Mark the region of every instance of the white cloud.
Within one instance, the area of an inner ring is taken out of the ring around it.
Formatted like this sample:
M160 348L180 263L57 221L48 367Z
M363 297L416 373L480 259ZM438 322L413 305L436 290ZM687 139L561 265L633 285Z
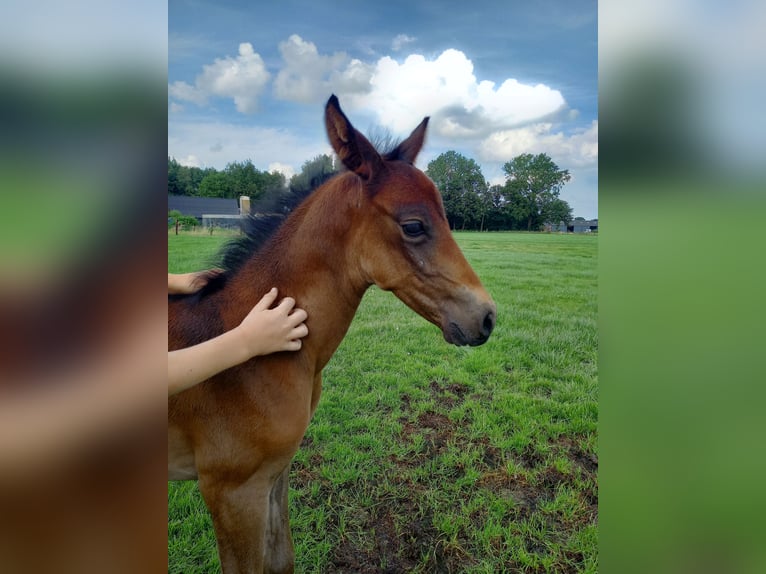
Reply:
M257 110L258 99L271 77L260 55L255 53L250 43L240 43L239 54L236 58L229 56L216 60L211 64L204 65L202 73L198 75L193 86L184 81L177 81L169 85L169 95L175 99L192 102L198 105L204 105L210 96L229 98L234 101L237 111L248 114L253 113Z
M596 165L598 157L598 123L595 119L588 128L580 130L570 135L566 135L560 131L553 133L553 123L539 123L521 128L495 132L486 138L479 147L479 155L483 161L506 161L522 153L547 153L555 162L564 166L575 166L580 167Z
M350 58L344 51L321 55L314 43L294 34L278 46L284 63L274 79L274 95L279 99L303 103L322 103L330 93L337 93L347 108L375 113L380 124L396 133L407 133L427 115L432 117L431 130L437 134L452 138L481 139L498 130L511 129L540 120L566 108L566 102L559 91L543 84L524 84L513 78L506 79L500 84L475 78L473 63L460 50L448 49L432 60L417 54L410 55L401 63L386 55L373 64ZM258 99L271 77L262 60L249 43L241 43L237 58L227 56L205 66L193 84L177 81L169 85L169 95L175 100L204 105L213 96L233 99L238 111L248 114L256 111ZM393 41L400 48L415 39L400 33Z
M514 127L548 116L565 108L566 102L560 92L542 84L532 85L523 84L514 79L507 79L498 87L491 81L478 81L474 73L473 64L460 50L448 49L432 61L416 54L408 56L402 64L389 57L383 57L377 62L371 81L371 92L355 99L356 106L375 110L381 123L396 132L401 133L413 128L426 115L432 116L432 129L444 136L463 138L483 137L495 130Z
M431 129L441 135L453 138L482 138L497 130L513 128L536 121L566 109L566 102L560 92L543 84L525 84L511 78L505 80L498 86L492 81L479 81L474 74L473 63L460 50L448 49L432 60L417 54L410 55L401 63L386 55L373 64L350 58L344 51L330 55L320 54L315 44L294 34L279 46L284 63L274 82L274 92L277 98L304 103L323 102L330 93L337 93L346 108L375 113L382 126L396 133L405 133L413 128L427 115L432 117ZM415 39L402 34L394 39L394 45L400 47Z
M184 109L185 108L181 105L175 102L171 102L169 109L170 113L179 113L183 111Z
M202 167L199 160L194 154L190 154L186 156L178 159L177 158L178 163L185 166L190 167Z
M342 71L334 72L331 76L329 84L332 89L331 91L346 95L353 94L364 93L370 91L370 83L373 67L357 59L352 59ZM326 92L323 97L327 95Z
M269 80L270 76L260 55L254 52L251 43L241 43L239 47L239 56L235 58L227 57L223 59L216 59L214 63L203 67L203 74L197 78L197 85L204 90L221 97L230 97L234 100L237 110L243 113L251 113L256 110L258 97Z
M207 95L202 90L183 81L177 81L169 85L168 90L170 97L178 100L189 101L199 105L204 105L207 100Z
M356 59L351 59L345 52L337 52L331 55L320 55L314 43L303 40L300 36L294 34L278 46L285 64L276 77L274 84L275 95L281 99L305 103L311 103L325 100L330 93L350 94L368 91L372 67Z
M416 38L409 36L405 34L398 34L392 41L391 47L393 51L398 51L402 49L405 45L416 41Z

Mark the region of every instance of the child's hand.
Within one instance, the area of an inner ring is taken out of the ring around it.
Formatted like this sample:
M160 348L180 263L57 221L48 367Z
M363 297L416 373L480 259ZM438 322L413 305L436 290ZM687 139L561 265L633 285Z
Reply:
M246 347L249 356L264 355L280 351L295 351L300 350L302 343L301 339L308 334L308 329L304 322L307 318L307 313L303 309L295 308L295 300L289 297L285 298L273 309L268 308L277 300L278 292L276 288L272 288L255 306L236 329L240 334L242 342Z

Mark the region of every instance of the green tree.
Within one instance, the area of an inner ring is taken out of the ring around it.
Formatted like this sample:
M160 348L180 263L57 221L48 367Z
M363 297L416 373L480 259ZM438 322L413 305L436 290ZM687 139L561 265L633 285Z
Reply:
M545 223L555 226L561 223L567 225L572 218L572 209L566 201L558 198L550 202L547 207L544 214Z
M286 176L281 172L277 171L273 171L268 173L263 172L264 186L266 194L273 193L281 193L286 191L287 185Z
M179 163L176 159L168 156L168 193L182 195L199 195L199 187L203 179L210 173L215 172L213 168L202 169L197 167L185 166Z
M512 229L511 218L507 210L507 203L505 198L503 186L497 185L492 185L487 190L485 195L487 207L484 224L484 229L495 230Z
M450 150L442 154L428 164L426 173L432 180L440 191L449 223L452 229L471 227L476 228L482 227L488 202L482 198L487 191L487 183L478 164L472 159L467 158L454 150Z
M489 185L485 182L484 188L478 192L478 210L476 214L479 218L479 230L482 231L486 229L490 215L494 209L495 197Z
M182 165L172 157L168 157L168 194L176 194L208 197L237 198L244 195L256 200L267 194L278 194L284 192L286 185L285 175L275 171L270 173L258 170L253 164L251 160L240 162L231 162L221 171L211 168L201 168Z
M216 197L221 198L230 197L234 197L232 189L232 180L225 172L212 171L205 176L199 186L199 195L205 197Z
M526 230L538 229L543 224L551 203L558 198L560 191L564 184L570 180L569 170L560 170L547 154L542 153L537 155L527 154L521 154L503 165L503 169L506 175L505 191L507 200L513 204L513 214L517 218L526 220Z
M185 189L182 188L178 179L180 164L172 157L168 156L168 194L173 194L180 195L185 194Z
M224 171L229 180L228 193L227 197L237 198L244 195L249 197L254 201L259 199L267 193L276 189L281 189L285 187L285 179L283 175L277 172L270 173L258 170L253 164L251 160L247 160L243 162L233 162L228 164Z
M196 227L199 225L197 218L193 216L183 215L179 210L170 210L168 213L168 229L175 227L176 235L179 227L186 230Z
M507 182L503 187L503 192L504 204L503 208L506 218L508 229L519 230L526 229L530 226L528 220L529 212L527 202L521 189L519 186L510 186Z
M248 196L255 200L258 197L260 189L260 172L256 169L251 160L247 160L243 162L232 162L228 164L223 171L227 179L228 183L225 197L236 198L240 196Z
M292 176L290 180L290 187L294 192L301 193L305 193L313 189L331 175L339 171L339 167L335 163L332 155L321 154L308 161L304 162L300 172Z

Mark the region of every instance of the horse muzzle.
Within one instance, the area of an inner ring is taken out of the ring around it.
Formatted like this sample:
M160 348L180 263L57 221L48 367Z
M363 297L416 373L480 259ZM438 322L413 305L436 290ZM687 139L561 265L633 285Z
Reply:
M444 338L449 343L458 346L478 346L484 344L489 338L495 326L496 318L496 305L491 301L473 308L469 313L454 312L448 314L442 328Z

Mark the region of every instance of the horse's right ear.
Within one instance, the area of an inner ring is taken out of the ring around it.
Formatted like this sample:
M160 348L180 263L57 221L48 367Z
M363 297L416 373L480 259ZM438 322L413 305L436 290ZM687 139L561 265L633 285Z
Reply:
M328 100L325 110L325 121L327 133L332 147L340 159L347 168L364 179L370 179L382 164L382 158L368 140L359 132L355 129L340 108L338 98L333 94Z

